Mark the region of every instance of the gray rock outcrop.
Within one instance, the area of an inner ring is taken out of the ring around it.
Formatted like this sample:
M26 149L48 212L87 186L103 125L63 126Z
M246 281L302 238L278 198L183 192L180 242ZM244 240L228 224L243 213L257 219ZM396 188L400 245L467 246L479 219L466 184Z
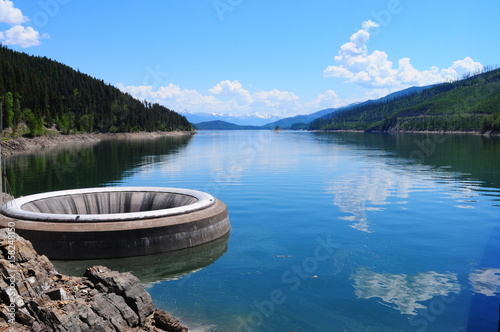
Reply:
M120 273L101 266L89 267L83 277L72 277L59 274L47 257L36 253L30 242L5 229L0 229L0 331L42 331L79 332L109 331L188 332L187 328L163 310L154 309L151 297L137 278L129 273Z

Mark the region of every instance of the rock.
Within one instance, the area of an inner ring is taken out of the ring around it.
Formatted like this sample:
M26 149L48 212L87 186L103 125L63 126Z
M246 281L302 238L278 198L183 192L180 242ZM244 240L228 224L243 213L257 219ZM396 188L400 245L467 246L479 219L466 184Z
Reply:
M113 325L107 320L98 315L95 311L88 307L85 307L86 309L80 311L78 317L85 325L89 327L89 331L104 332L109 331L113 331L114 329Z
M139 321L138 317L125 302L123 297L120 297L113 293L108 294L97 294L92 305L92 311L99 313L99 316L106 318L107 321L112 324L117 331L122 331L137 325Z
M0 331L39 331L80 332L137 331L158 332L162 331L187 332L187 328L181 325L179 321L162 310L155 311L151 297L137 278L129 273L120 273L101 266L88 268L83 277L72 277L59 274L47 257L37 254L30 242L4 229L0 229ZM15 243L15 257L8 254ZM9 314L15 310L15 317Z
M87 277L95 286L100 284L109 292L123 297L126 303L132 308L139 318L140 322L144 322L147 316L151 315L155 309L150 295L146 291L138 279L130 273L121 273L109 270L108 268L101 266L95 266L87 269L83 277Z
M30 326L34 323L35 319L29 313L26 309L21 309L16 312L16 318L15 318L19 323L23 325Z
M63 288L59 288L57 289L53 289L49 290L44 294L48 295L51 300L58 301L56 300L62 301L70 299Z
M187 328L181 325L178 319L175 318L168 313L160 309L156 309L154 315L154 322L155 326L169 332L188 332Z

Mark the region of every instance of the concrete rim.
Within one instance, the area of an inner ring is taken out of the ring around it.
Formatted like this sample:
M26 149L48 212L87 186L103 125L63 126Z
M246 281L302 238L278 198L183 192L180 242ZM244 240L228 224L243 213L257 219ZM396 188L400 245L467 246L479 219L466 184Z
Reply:
M75 223L96 222L106 222L136 220L165 217L185 214L204 209L211 206L215 203L215 198L209 194L199 191L189 189L158 187L104 187L100 188L90 188L70 190L57 191L26 196L12 200L3 205L1 209L2 214L14 218L37 221L71 222ZM165 209L146 211L125 213L103 214L58 214L34 212L23 210L22 206L30 202L53 197L93 193L116 192L149 192L160 192L185 195L196 198L197 202L183 206Z

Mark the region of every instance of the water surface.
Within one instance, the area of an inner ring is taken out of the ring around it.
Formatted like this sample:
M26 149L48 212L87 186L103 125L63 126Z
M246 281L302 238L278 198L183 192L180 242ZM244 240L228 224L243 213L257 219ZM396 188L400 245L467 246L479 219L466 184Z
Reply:
M229 131L225 132L201 132L194 137L167 137L154 140L105 142L75 150L58 150L6 160L8 178L15 196L53 190L100 186L158 186L179 187L206 191L228 204L232 227L230 237L204 249L156 257L98 262L123 271L129 270L137 274L147 286L156 306L172 312L195 331L492 331L497 330L500 296L500 140L466 135L437 135L338 133ZM77 273L89 262L58 262L59 270Z

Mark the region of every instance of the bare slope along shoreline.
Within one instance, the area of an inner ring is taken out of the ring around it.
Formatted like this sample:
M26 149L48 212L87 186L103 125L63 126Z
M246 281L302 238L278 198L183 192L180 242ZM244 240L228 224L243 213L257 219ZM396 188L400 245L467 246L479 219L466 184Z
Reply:
M167 136L193 135L195 132L186 131L166 132L156 131L158 132L142 132L120 133L79 134L66 135L58 134L50 134L33 138L21 137L5 139L1 141L1 156L4 157L18 154L27 153L46 148L56 147L64 144L87 143L96 143L104 140L121 139L149 139Z
M162 310L154 308L152 299L138 279L130 273L119 273L102 266L88 267L83 277L72 277L59 274L46 256L38 255L30 242L17 235L14 227L0 229L0 331L58 331L62 332L87 331L98 331L107 332L111 331L184 332L189 331L178 320Z

